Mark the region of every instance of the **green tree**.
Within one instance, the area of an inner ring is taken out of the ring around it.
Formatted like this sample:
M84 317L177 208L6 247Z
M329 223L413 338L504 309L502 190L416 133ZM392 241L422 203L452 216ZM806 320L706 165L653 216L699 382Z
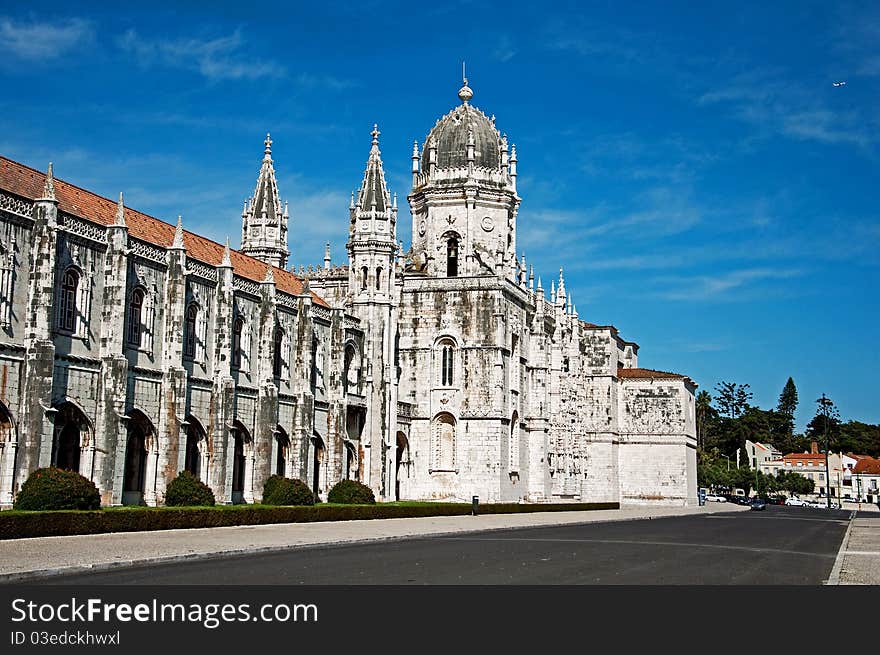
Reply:
M702 390L697 394L696 401L696 420L697 442L698 448L705 448L707 439L711 434L713 425L717 422L718 416L718 412L712 405L712 398L708 391Z
M753 395L749 390L749 384L742 385L732 382L721 381L716 386L717 395L715 398L720 413L725 416L732 419L736 418L742 414L748 406Z
M841 428L841 422L839 412L832 400L824 396L816 400L817 410L815 415L808 424L806 430L806 436L810 439L823 444L823 450L826 446L829 450L834 448L839 439Z
M789 377L779 397L776 411L780 414L787 417L791 420L793 430L793 422L798 403L798 396L796 387L793 379Z
M841 451L868 455L874 457L880 456L880 425L867 424L857 421L851 420L838 426L838 435L836 443L836 448Z

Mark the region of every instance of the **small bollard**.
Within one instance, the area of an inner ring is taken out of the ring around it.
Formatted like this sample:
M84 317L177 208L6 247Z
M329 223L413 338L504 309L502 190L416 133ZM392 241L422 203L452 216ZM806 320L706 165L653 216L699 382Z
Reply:
M479 497L477 496L473 496L472 499L472 515L477 517L478 513L479 501Z

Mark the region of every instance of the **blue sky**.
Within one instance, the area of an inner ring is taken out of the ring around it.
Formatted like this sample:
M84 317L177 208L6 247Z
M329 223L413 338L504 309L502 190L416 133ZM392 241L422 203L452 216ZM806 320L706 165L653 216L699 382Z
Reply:
M751 384L758 405L772 406L790 374L800 393L799 427L807 423L823 391L836 401L844 418L880 422L876 381L880 227L880 7L875 3L637 3L504 3L448 2L438 5L384 2L279 4L193 3L183 8L154 1L144 10L33 1L0 12L0 153L41 169L52 160L58 176L112 198L124 190L127 204L169 221L182 213L186 228L238 244L242 203L255 184L266 131L271 132L281 195L291 201L293 264L319 264L328 239L336 262L344 258L349 192L359 185L376 121L389 183L403 201L409 190L411 144L457 103L461 60L466 60L474 105L497 117L497 124L518 147L520 206L518 244L548 287L562 265L582 320L614 325L642 346L641 366L687 373L710 392L720 379ZM411 220L404 201L398 230L408 244Z

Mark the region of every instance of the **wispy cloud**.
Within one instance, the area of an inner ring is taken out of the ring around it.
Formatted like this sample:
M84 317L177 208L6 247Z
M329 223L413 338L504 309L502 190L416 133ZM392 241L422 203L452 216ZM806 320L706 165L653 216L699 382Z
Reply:
M653 281L661 290L656 294L663 299L679 301L727 301L752 299L756 293L767 292L766 286L760 291L756 288L767 281L787 279L803 275L805 271L798 269L757 268L747 268L714 275L705 275L658 277Z
M279 63L269 60L261 60L247 55L244 50L245 42L239 29L230 35L206 40L197 38L179 39L151 39L141 36L135 30L131 29L118 39L118 44L121 49L134 57L142 67L149 67L159 65L195 71L212 80L252 80L262 78L283 77L287 70Z
M492 57L499 62L505 63L511 60L517 53L517 49L514 47L512 39L507 35L502 35L498 40L492 52Z
M16 22L3 17L0 21L0 51L4 51L19 59L32 60L46 60L55 59L77 46L92 41L94 34L92 24L88 21L75 18L53 23L47 22L38 22L26 23Z
M848 144L866 147L877 141L877 136L866 122L854 111L843 112L829 109L816 91L786 80L782 72L777 70L757 70L734 76L728 83L700 95L696 101L701 105L725 105L730 107L733 116L756 127L760 131L782 135L793 139L831 144Z

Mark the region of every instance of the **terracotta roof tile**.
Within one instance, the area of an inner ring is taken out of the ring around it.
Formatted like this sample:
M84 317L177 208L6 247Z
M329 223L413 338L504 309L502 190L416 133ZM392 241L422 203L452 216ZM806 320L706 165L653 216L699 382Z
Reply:
M688 379L687 376L674 373L653 370L641 368L618 368L617 374L618 378L625 379Z
M113 201L56 178L54 182L55 194L60 210L103 225L110 225L115 221L117 202ZM33 200L42 197L46 174L4 157L0 155L0 187L16 195ZM174 237L175 226L125 206L125 219L130 236L164 248L171 246ZM224 246L199 235L184 230L184 242L188 255L209 265L216 266L222 261ZM259 282L265 279L268 264L231 249L231 261L236 275ZM302 294L303 284L301 279L289 271L275 267L273 272L276 288L290 294ZM313 302L326 307L330 306L321 297L312 292Z
M853 473L860 474L880 475L880 459L869 457L862 457L852 469Z

